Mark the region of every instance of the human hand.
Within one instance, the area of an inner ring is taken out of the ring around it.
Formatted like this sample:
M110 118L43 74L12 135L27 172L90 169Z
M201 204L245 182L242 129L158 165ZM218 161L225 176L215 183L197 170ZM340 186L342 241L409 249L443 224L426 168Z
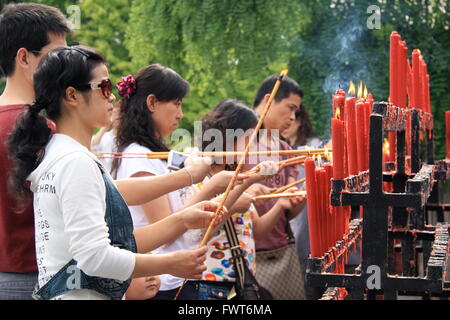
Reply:
M203 247L195 249L187 250L181 250L177 251L167 254L169 260L167 273L180 278L191 279L201 279L203 273L207 268L205 262L208 249L205 245Z
M223 193L227 188L234 174L234 171L228 171L224 170L214 175L211 179L207 184L210 184L214 189L215 194ZM242 174L238 174L235 185L239 185L243 183L243 181L249 177L245 174L240 173Z
M202 229L207 228L210 224L219 206L219 202L209 201L204 201L194 205L183 210L178 213L187 229ZM227 208L223 207L218 216L214 224L216 226L224 223L224 215L228 213Z
M262 195L267 195L273 192L275 190L272 188L270 188L266 186L259 183L256 183L252 185L245 191L253 197L256 197ZM258 200L254 201L255 205L262 205L267 201L265 200Z
M212 159L209 157L198 157L194 152L185 160L184 165L184 169L188 172L192 179L192 184L196 184L203 181L211 169Z
M285 211L290 211L293 216L294 217L298 215L303 208L303 207L305 203L306 197L305 195L301 195L294 198L281 198L277 201L276 205L284 212ZM298 189L294 187L286 191L286 193L294 192L298 192L299 190Z
M230 210L233 213L243 213L247 211L252 203L253 199L253 197L251 194L244 192L233 205Z
M277 163L273 161L264 161L256 166L250 171L256 171L256 173L250 173L249 178L248 178L250 182L255 183L262 181L270 177L279 173L283 168Z

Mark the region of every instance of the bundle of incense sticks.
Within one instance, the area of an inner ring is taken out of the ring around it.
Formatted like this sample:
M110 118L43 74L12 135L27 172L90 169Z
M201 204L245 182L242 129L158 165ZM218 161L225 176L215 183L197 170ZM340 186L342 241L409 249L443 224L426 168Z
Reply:
M275 194L282 193L293 187L294 187L299 184L304 183L306 180L306 178L304 178L299 180L298 180L294 182L283 187L281 187L273 191L272 194Z
M325 148L323 149L314 149L296 150L260 151L250 152L246 155L251 156L270 156L275 155L290 156L298 156L305 155L303 156L314 155L322 155L328 158L333 151ZM158 159L167 160L169 153L167 152L137 153L129 153L107 152L101 152L99 153L95 153L96 156L101 159L118 158L135 158ZM204 157L221 157L238 156L242 156L244 152L201 152L196 155ZM190 155L190 153L183 153L186 155Z
M302 156L300 157L292 158L285 160L281 161L277 163L280 167L280 169L291 166L298 165L302 165L306 158L306 156ZM260 167L256 167L245 173L250 174L254 174L259 172L260 171Z
M304 191L299 191L297 192L287 193L283 193L264 195L256 196L252 198L254 201L259 200L263 200L279 198L293 198L301 196L307 196L307 193Z

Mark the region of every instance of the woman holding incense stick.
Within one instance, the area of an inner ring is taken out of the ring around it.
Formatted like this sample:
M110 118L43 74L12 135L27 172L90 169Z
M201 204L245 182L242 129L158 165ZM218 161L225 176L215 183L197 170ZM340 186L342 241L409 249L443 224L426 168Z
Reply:
M275 162L263 162L257 166L260 174L254 174L244 181L242 185L236 187L234 191L239 191L242 195L236 203L248 203L240 208L245 210L239 210L235 213L231 212L234 208L230 209L229 215L232 222L247 265L254 277L257 269L256 264L255 239L261 239L271 231L285 211L296 206L302 201L302 197L279 199L269 212L261 217L257 213L255 208L251 202L253 196L244 192L253 184L260 182L278 173L280 169ZM233 260L226 228L222 226L215 229L213 238L208 242L207 269L203 274L202 280L197 282L200 300L227 300L239 276ZM233 142L229 151L241 151L247 142L249 131L255 128L258 121L257 115L242 102L234 99L228 99L218 105L202 118L202 127L203 133L215 131L223 136L224 141ZM211 171L212 176L228 169L234 170L235 162L226 162L227 158L214 164ZM271 296L264 290L260 290L261 298L270 300ZM195 189L200 192L209 179L205 178L204 183L198 184ZM203 149L208 148L208 141L203 141Z
M118 152L131 153L146 153L167 151L170 149L163 143L163 138L172 134L183 117L182 102L189 89L189 84L180 75L170 68L157 64L152 64L139 71L136 76L126 76L118 85L119 93L122 97L120 119L116 140ZM155 223L170 216L179 209L187 206L186 202L192 192L191 188L183 188L141 205L130 207L135 228ZM132 177L165 176L169 173L166 161L155 159L133 159L121 158L113 160L112 175L120 179ZM202 192L202 196L190 200L189 204L195 204L202 200L209 200L225 190L232 176L231 172L224 172L211 180ZM154 253L167 253L182 249L195 248L198 244L198 239L202 234L196 230L189 230L174 241L157 249ZM183 284L183 279L166 274L161 276L161 288L155 299L173 299L178 289ZM188 283L180 299L196 299L195 288ZM246 175L239 175L240 182Z
M180 277L200 277L205 268L203 263L207 249L184 250L167 254L155 255L139 254L150 251L176 238L190 228L205 228L217 208L217 203L205 202L180 212L150 226L133 231L132 221L126 203L139 204L164 194L166 190L175 187L175 183L159 177L132 179L114 182L101 164L89 150L92 132L96 126L109 126L114 98L105 59L100 54L86 47L63 47L50 52L42 61L34 76L35 101L21 117L8 142L9 150L15 165L11 180L11 191L20 199L30 192L25 182L29 180L34 196L37 262L39 269L38 289L34 296L38 299L121 299L129 285L129 279L155 275L167 272ZM57 133L52 135L40 111L45 111L46 115L57 124ZM184 185L191 179L186 172L180 171L173 175Z

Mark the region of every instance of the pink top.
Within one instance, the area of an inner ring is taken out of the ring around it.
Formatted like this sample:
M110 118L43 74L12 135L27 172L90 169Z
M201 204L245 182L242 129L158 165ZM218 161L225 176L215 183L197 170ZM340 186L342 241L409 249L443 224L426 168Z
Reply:
M264 239L256 241L256 250L261 251L278 249L287 245L289 241L287 230L288 221L286 215L281 215L278 223ZM270 188L279 188L288 184L289 177L297 178L299 171L297 167L293 166L285 169L278 174L269 178L261 183ZM249 162L252 164L246 165L245 170L248 170L254 167L261 162L266 161L279 161L287 159L288 157L279 155L277 156L268 156L250 157ZM279 148L271 148L261 143L261 142L250 149L251 151L264 150L264 151L277 150L291 150L292 148L284 141L278 139L274 144L279 143ZM265 201L263 205L256 205L257 212L261 216L268 212L274 206L278 199L270 199Z

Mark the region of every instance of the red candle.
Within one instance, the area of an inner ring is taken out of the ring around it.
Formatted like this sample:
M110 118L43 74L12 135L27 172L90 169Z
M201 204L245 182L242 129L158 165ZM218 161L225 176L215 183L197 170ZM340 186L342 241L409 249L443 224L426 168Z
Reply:
M331 179L333 178L334 174L334 169L332 165L330 164L325 164L324 167L327 173L327 189L326 187L327 193L327 197L326 206L328 215L327 215L329 230L329 241L330 241L328 245L330 247L334 246L334 245L336 241L336 233L335 216L333 208L331 205L330 197L331 189Z
M445 113L446 127L446 140L447 154L446 158L449 159L450 159L450 111L446 111Z
M348 158L348 167L349 175L358 175L357 145L356 136L356 119L355 100L354 97L347 98L345 106L347 119L345 120L346 124L347 150Z
M415 49L412 54L412 103L412 107L417 109L421 109L422 106L420 105L421 101L420 94L421 94L420 81L420 51L417 49Z
M369 102L366 102L364 106L365 131L364 134L365 147L364 168L365 171L369 169L369 157L370 137L370 116L371 110Z
M333 95L332 99L333 111L333 115L337 114L336 113L336 110L339 109L341 114L343 115L344 114L345 100L345 91L341 89L340 89Z
M357 154L358 172L361 172L365 170L366 164L365 158L366 154L365 124L366 122L365 118L366 118L365 102L362 99L357 101L356 108L356 134L357 150Z
M420 84L421 94L420 94L422 110L426 112L428 112L426 98L426 84L427 80L426 65L425 61L424 61L422 56L421 55L419 60L420 64L419 72L420 80Z
M408 99L408 115L406 131L406 155L409 156L411 155L411 115L410 110L413 106L412 99L413 101L412 94L412 71L409 59L406 59L407 79L407 83L406 87Z
M328 250L328 246L329 242L328 238L329 234L327 207L326 208L327 190L326 191L327 183L327 174L325 169L321 168L316 171L316 176L318 189L319 201L319 206L320 210L318 215L319 219L319 227L320 237L321 251L320 249L321 256Z
M343 163L344 155L344 121L337 119L331 119L332 135L332 145L333 151L332 155L333 163L333 178L338 180L342 180L345 178L344 169L344 161Z
M400 58L399 65L400 69L399 74L400 85L399 100L400 107L405 108L407 106L406 102L407 70L407 64L406 66L408 55L408 49L406 46L406 42L401 40L400 45Z
M430 77L428 73L427 75L427 79L426 84L427 88L426 92L427 94L427 104L428 112L431 113L432 113L431 105L430 92L430 88L429 86L430 82ZM434 123L433 121L433 125L434 127ZM427 68L426 69L427 71Z
M316 174L315 163L311 158L307 158L304 163L305 174L306 182L305 180L307 195L308 217L309 231L311 255L311 257L321 257L320 253L319 238L320 234L317 225L317 212L318 208L317 199L317 187Z
M390 97L391 101L394 105L398 105L399 91L400 77L399 73L400 67L399 69L400 62L399 64L400 58L400 44L401 38L399 34L395 31L391 33L390 42Z

